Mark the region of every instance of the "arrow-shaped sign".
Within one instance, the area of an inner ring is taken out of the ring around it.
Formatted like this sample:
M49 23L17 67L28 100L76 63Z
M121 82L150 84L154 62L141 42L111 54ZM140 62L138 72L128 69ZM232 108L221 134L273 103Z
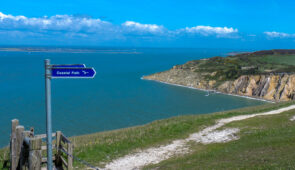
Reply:
M76 68L66 67L62 68L56 67L58 68L52 67L51 70L51 77L54 78L94 78L96 72L94 68Z
M52 64L52 68L86 68L85 64L61 64L55 65L57 64L53 65Z
M66 64L54 65L50 65L50 60L46 58L45 63L45 87L46 91L45 95L46 99L45 101L46 105L46 121L47 141L47 165L48 169L52 170L52 134L52 126L51 99L51 78L94 78L96 71L92 68L86 68L85 64Z

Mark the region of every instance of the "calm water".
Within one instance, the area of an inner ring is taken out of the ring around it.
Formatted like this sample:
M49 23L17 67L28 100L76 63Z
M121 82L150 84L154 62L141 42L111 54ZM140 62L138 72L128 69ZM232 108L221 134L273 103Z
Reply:
M151 81L141 80L141 76L171 68L174 64L182 64L190 60L210 57L218 55L224 55L232 50L192 49L138 49L129 51L137 53L58 53L35 52L33 53L25 52L0 52L0 122L1 128L0 147L8 145L11 119L17 118L27 128L33 126L38 133L45 133L44 84L44 78L43 74L44 68L43 63L45 58L51 59L51 62L57 64L84 63L88 66L95 67L97 74L95 79L53 79L52 84L53 124L53 131L61 130L68 136L84 134L144 124L158 119L162 119L178 115L189 114L200 114L232 109L237 108L262 104L264 103L259 101L219 94L210 95L206 97L206 92L180 87L173 86Z

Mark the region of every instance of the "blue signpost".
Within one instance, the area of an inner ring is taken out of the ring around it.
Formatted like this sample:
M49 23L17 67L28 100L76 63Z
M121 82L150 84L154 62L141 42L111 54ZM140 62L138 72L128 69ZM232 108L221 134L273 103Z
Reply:
M86 68L86 65L84 64L60 64L56 65L57 64L53 65L52 64L52 68Z
M51 102L51 79L54 78L94 78L96 74L96 72L94 68L86 68L85 64L68 64L54 65L50 65L50 60L46 58L45 63L45 90L46 96L45 94L46 100L46 122L47 144L47 168L48 170L52 170L52 127Z
M94 69L92 68L65 68L67 67L61 68L54 68L54 66L51 70L51 77L54 78L94 78L94 77L96 73Z

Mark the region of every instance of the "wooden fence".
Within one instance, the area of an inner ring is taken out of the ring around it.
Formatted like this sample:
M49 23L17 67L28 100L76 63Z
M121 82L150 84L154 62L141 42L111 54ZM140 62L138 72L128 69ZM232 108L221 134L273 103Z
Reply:
M70 140L64 136L61 132L62 131L57 131L56 134L56 159L55 163L57 167L64 166L68 169L71 170L73 169L73 157L72 159L73 151L73 146ZM64 155L66 155L67 161L64 156Z
M34 130L32 127L29 131L25 131L24 126L19 125L19 121L15 118L12 122L11 130L10 149L10 170L41 170L41 167L48 162L47 161L46 152L47 148L46 143L42 140L46 138L46 134L36 135L34 134ZM70 140L63 135L61 131L56 132L51 135L56 138L53 142L53 153L56 153L53 157L54 164L56 169L60 169L62 170L65 168L69 170L73 170L73 161L72 157L73 153L73 146Z

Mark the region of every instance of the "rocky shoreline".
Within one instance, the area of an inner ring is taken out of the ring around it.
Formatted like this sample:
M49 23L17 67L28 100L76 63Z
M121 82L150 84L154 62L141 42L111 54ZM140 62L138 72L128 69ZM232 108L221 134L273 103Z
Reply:
M232 96L245 98L249 99L262 101L266 102L275 103L274 101L269 100L256 97L250 96L246 96L234 94L226 93L214 90L211 90L215 92L213 93L228 95ZM147 79L143 78L146 76L142 76L141 79L143 80L150 81L154 81L156 82L165 84L175 86L187 88L203 91L210 91L208 92L212 91L209 89L205 89L197 88L189 86L186 86L178 84L174 84L160 81L156 80Z
M294 100L295 98L295 74L291 73L291 74L286 73L276 74L254 75L243 75L238 78L234 80L222 82L221 84L214 80L204 80L199 73L184 69L180 67L174 67L167 71L161 72L146 76L143 76L143 79L148 80L153 80L166 83L171 84L179 85L203 90L214 90L221 93L248 97L270 101L274 102Z

